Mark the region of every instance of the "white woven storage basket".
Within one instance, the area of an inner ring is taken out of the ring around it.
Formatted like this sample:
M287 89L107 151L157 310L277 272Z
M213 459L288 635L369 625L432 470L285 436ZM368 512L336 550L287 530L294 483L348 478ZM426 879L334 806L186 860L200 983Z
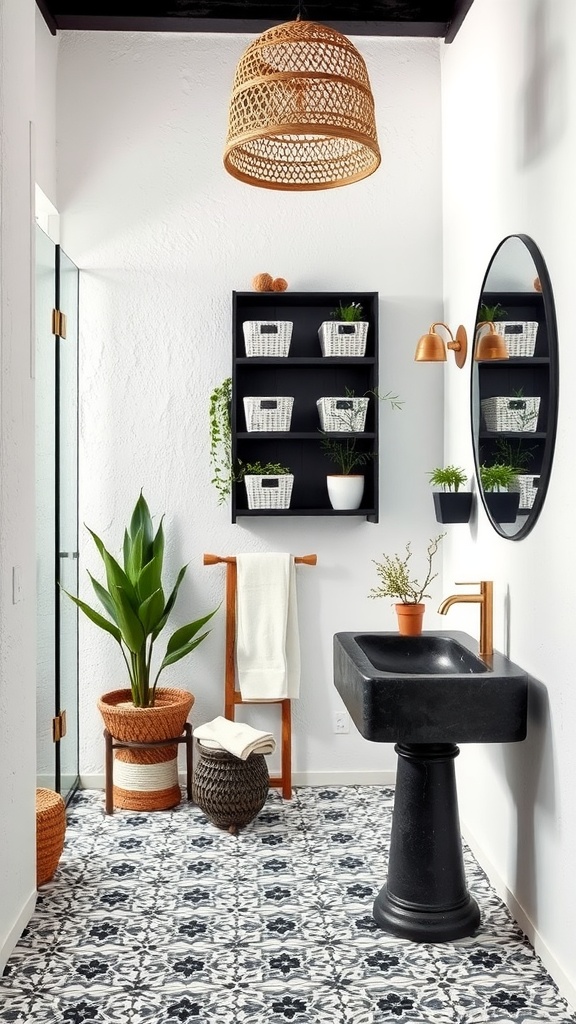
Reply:
M487 430L500 431L534 432L537 428L538 417L540 402L540 397L495 397L481 401L481 406Z
M289 508L294 479L292 473L276 476L246 475L244 479L247 495L249 509L280 509Z
M360 432L364 430L369 399L360 397L323 397L316 402L319 414L321 429L328 432Z
M247 397L243 398L247 432L257 431L261 432L284 431L289 431L294 401L294 397Z
M292 321L244 321L243 326L246 354L248 356L283 357L288 355L291 340L293 325Z
M521 474L516 477L515 483L511 485L510 490L520 492L519 509L529 510L533 506L537 493L540 476L536 475Z
M318 331L319 338L323 356L365 356L368 322L324 321Z
M522 357L527 356L532 356L535 350L536 338L538 327L538 322L525 321L495 321L494 323L497 333L504 337L509 357L513 357L518 356Z

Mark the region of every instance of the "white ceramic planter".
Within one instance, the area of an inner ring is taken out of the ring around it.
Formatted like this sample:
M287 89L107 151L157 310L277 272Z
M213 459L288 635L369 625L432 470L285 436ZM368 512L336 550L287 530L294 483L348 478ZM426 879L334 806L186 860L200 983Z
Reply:
M329 497L333 509L338 510L356 509L360 507L364 489L364 475L329 475L327 478L327 485Z

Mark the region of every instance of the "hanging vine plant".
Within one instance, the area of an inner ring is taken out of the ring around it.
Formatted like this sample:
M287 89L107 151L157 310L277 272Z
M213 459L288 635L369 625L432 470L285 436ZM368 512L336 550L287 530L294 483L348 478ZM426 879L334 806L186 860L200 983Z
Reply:
M209 416L210 434L210 459L214 475L211 481L216 488L219 496L219 504L223 504L230 495L233 481L232 462L231 406L232 396L232 380L230 376L213 390L210 396Z

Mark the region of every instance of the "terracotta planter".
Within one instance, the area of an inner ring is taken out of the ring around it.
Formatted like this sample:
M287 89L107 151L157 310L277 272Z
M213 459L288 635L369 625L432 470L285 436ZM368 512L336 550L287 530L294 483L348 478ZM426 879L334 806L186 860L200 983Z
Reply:
M113 799L114 807L135 810L160 810L174 807L180 802L181 792L178 780L177 744L155 747L131 747L114 749L114 776ZM132 703L130 689L112 691L102 696L97 703L106 728L115 740L130 743L154 743L179 737L182 733L195 698L190 692L178 689L159 688L156 693L156 702L153 708L136 708Z
M425 607L424 603L412 604L401 603L395 605L398 621L398 630L401 636L417 636L421 634Z

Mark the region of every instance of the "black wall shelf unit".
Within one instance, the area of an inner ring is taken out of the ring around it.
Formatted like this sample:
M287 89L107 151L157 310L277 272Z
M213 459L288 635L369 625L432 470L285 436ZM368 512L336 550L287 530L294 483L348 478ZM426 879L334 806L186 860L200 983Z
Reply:
M374 452L374 458L356 471L365 475L363 505L357 510L336 511L330 506L325 477L338 471L321 449L320 423L316 403L320 397L344 396L352 390L358 398L378 387L378 292L339 291L335 292L233 292L232 439L232 459L244 462L279 462L289 467L295 476L290 509L249 509L244 482L234 484L232 498L232 523L245 516L358 516L376 523L378 518L378 400L370 396L364 433L354 433L359 449ZM359 302L369 326L365 356L360 357L323 356L318 335L320 324L331 319L330 313L341 302ZM294 396L290 432L249 432L246 427L243 398L249 397ZM285 357L246 356L243 328L244 321L292 321L293 329L289 354Z

